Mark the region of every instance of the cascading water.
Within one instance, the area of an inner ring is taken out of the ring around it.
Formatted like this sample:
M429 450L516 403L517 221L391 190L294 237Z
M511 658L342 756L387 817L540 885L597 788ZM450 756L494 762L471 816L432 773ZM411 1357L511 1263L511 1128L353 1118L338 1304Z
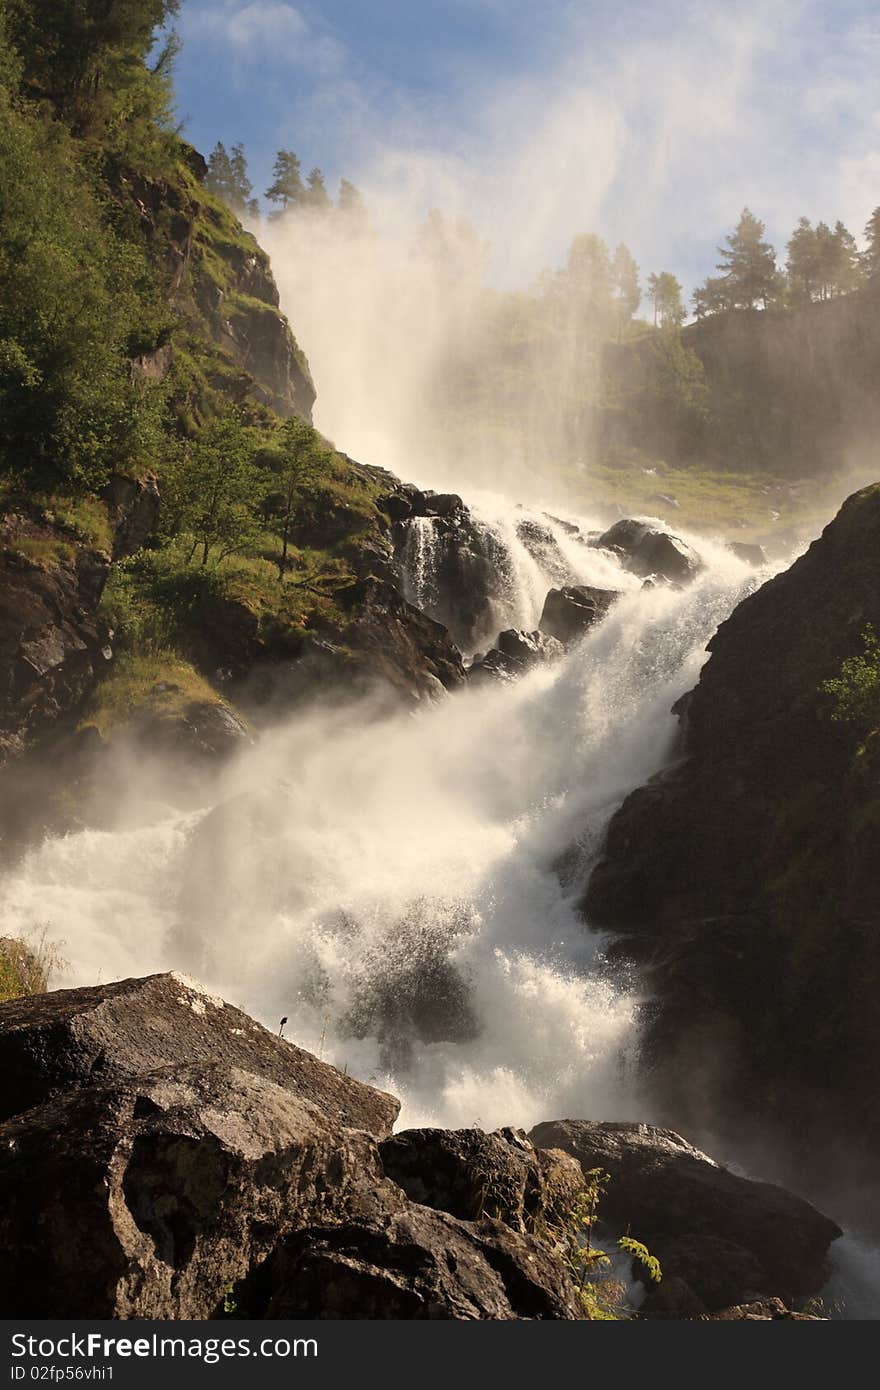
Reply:
M271 1025L288 1015L288 1036L321 1056L404 1097L402 1123L524 1125L563 1114L645 1118L651 1108L637 1095L632 1062L638 1001L604 966L601 938L587 929L577 906L609 816L625 794L668 761L676 729L670 706L697 678L708 638L757 576L724 548L700 543L708 567L688 590L644 589L610 555L587 547L566 522L541 518L576 579L623 592L607 618L559 662L511 683L473 689L414 713L376 719L366 708L295 715L223 774L203 809L185 814L155 802L135 807L113 832L89 830L37 845L0 886L0 910L7 929L21 935L43 925L69 961L64 986L173 968L185 969ZM503 601L502 625L534 628L551 576L522 538L522 523L536 518L496 501L480 502L479 520L506 544L512 578Z

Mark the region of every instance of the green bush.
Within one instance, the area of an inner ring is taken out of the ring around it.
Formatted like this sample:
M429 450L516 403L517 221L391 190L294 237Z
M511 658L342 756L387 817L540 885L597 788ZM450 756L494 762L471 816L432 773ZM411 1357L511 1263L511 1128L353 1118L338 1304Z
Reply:
M872 625L868 625L862 635L863 651L843 661L837 676L824 682L819 689L834 702L829 716L833 722L852 725L862 738L880 725L880 642Z

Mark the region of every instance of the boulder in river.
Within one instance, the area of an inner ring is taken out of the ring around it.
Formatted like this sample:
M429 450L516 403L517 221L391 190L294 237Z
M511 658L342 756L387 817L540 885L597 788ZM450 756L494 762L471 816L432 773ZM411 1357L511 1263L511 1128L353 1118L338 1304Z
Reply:
M564 648L558 640L539 631L528 632L517 629L509 629L499 634L496 647L486 654L475 659L469 671L470 681L496 680L510 680L522 675L534 666L552 661L563 654Z
M678 584L686 584L693 580L704 567L703 562L694 549L681 539L648 524L630 519L621 519L593 543L599 548L609 550L617 554L624 568L635 575L645 578L656 576Z
M552 589L547 595L538 628L542 634L555 639L565 645L577 639L605 616L612 605L620 595L615 591L608 591L580 585L569 585L559 589Z

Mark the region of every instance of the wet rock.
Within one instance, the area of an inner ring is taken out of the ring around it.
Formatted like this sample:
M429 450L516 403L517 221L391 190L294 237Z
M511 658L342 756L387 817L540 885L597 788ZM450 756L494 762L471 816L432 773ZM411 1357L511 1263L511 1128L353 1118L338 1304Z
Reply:
M0 1187L12 1197L0 1209L0 1284L5 1312L20 1317L201 1319L212 1315L228 1286L267 1256L279 1238L299 1223L330 1221L344 1210L353 1188L382 1182L371 1137L362 1131L339 1128L320 1102L296 1088L223 1062L182 1066L71 1092L0 1124Z
M428 490L422 494L425 516L447 517L467 513L467 509L461 497L455 494L438 493Z
M529 633L522 630L510 629L499 634L497 646L502 653L515 658L527 666L549 661L561 656L564 649L560 641L538 630Z
M324 1229L304 1229L284 1241L250 1283L235 1291L237 1302L252 1317L276 1319L288 1318L457 1320L574 1319L583 1316L574 1288L560 1260L541 1242L488 1218L471 1224L423 1206L409 1205L402 1200L397 1211Z
M806 1202L778 1186L748 1180L727 1171L676 1133L647 1125L566 1120L539 1124L528 1136L539 1147L558 1147L578 1158L585 1171L598 1168L610 1174L608 1189L601 1203L604 1220L630 1230L656 1254L665 1246L673 1263L672 1272L684 1279L697 1296L710 1307L757 1292L792 1298L817 1292L827 1279L827 1254L830 1244L843 1233L837 1225ZM735 1292L736 1279L744 1281Z
M488 1134L476 1129L449 1131L437 1129L402 1131L379 1145L385 1174L402 1188L411 1200L465 1220L476 1220L489 1216L519 1231L534 1231L539 1223L553 1224L563 1218L584 1186L583 1172L576 1160L560 1150L536 1150L523 1131L504 1129Z
M740 559L756 568L760 568L768 564L768 557L763 547L758 544L748 544L740 542L727 542L727 548Z
M207 1064L222 1058L224 1065L247 1071L307 1100L337 1125L363 1128L381 1139L389 1134L400 1105L394 1098L355 1081L273 1034L237 1009L212 996L181 975L164 974L83 989L59 991L13 1002L0 1006L0 1120L28 1110L70 1090L137 1077L163 1067Z
M552 530L533 519L526 517L517 522L516 528L517 536L531 556L552 581L560 585L575 582L576 576L565 556ZM553 518L547 518L553 520L556 525L571 535L580 536L578 528Z
M643 577L657 576L678 584L688 584L704 568L702 560L692 547L680 539L647 524L630 519L624 519L617 522L594 542L598 548L610 550L618 555L624 568L636 575Z
M557 640L538 631L528 632L522 630L510 629L499 634L497 647L483 656L478 656L469 669L469 680L474 681L515 679L536 665L552 661L564 653L563 645Z
M596 589L588 586L572 585L559 589L553 589L547 594L538 629L547 636L555 639L564 645L576 640L606 615L610 607L620 595L616 592Z

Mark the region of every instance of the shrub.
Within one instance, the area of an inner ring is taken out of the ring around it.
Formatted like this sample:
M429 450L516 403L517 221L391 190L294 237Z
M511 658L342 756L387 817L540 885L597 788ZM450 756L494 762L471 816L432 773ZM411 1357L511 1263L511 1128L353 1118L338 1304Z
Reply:
M844 660L837 676L824 682L819 689L834 701L829 717L834 722L852 725L863 738L880 724L880 641L870 623L862 633L863 652Z
M36 940L25 940L17 938L0 938L0 1003L46 992L53 972L64 964L56 945L48 942L44 931Z

